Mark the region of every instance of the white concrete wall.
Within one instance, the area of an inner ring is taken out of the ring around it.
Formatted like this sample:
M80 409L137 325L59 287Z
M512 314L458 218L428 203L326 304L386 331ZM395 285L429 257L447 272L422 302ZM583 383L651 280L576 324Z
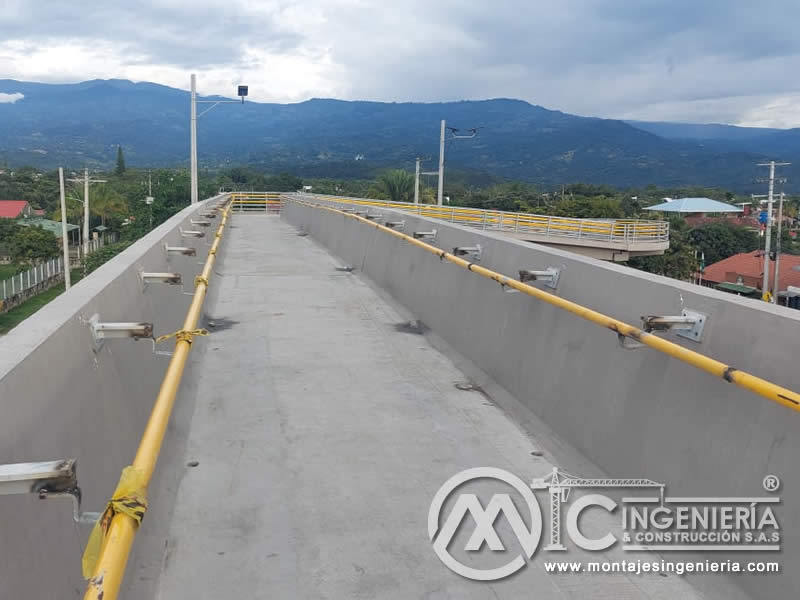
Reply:
M131 463L169 359L155 354L149 341L110 340L95 354L87 320L97 312L104 321L152 321L156 335L180 329L191 298L178 287L152 283L144 290L139 281L138 269L154 272L180 271L187 291L193 290L193 279L199 273L219 219L213 221L206 238L181 238L178 228L197 229L188 222L205 202L180 212L33 315L0 340L0 464L76 457L84 510L101 511L116 486L122 468ZM71 503L66 499L39 500L34 495L0 496L0 597L21 599L82 598L85 585L81 575L81 556L91 527L73 524ZM150 487L149 507L130 559L123 589L127 598L152 597L152 585L161 563L173 496L183 470L182 451L192 410L192 370L186 373L155 475ZM164 244L197 247L197 257L166 256ZM161 349L171 350L175 343L164 343ZM202 352L204 344L195 344L194 352Z
M666 483L669 495L728 496L760 496L763 476L774 473L783 480L781 518L784 551L779 555L760 553L752 559L783 561L781 576L740 576L735 581L755 598L795 598L800 584L800 414L646 347L631 351L621 348L614 333L523 294L505 294L498 284L458 267L375 228L338 214L289 202L281 214L384 289L460 353L470 359L611 477L644 477ZM513 277L521 269L563 268L556 294L637 326L642 315L676 315L684 306L710 315L701 344L666 334L680 344L794 390L800 390L800 371L797 367L800 313L553 249L385 209L370 208L371 213L393 214L390 220L406 220L405 232L439 229L435 245L449 251L456 246L483 246L482 265ZM748 560L749 555L718 554L711 559Z

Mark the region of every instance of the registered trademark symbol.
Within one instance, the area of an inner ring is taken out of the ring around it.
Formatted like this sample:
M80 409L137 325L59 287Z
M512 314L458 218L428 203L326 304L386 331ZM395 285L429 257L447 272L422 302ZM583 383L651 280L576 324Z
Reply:
M775 492L779 489L781 484L780 479L776 476L771 474L764 477L762 484L764 489L769 492Z

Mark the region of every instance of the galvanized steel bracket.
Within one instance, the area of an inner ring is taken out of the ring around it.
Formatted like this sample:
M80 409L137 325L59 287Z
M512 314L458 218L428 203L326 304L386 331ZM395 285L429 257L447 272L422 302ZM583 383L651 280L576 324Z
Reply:
M70 497L73 505L73 519L76 523L91 524L97 521L100 517L100 513L92 512L81 512L80 508L81 498L81 491L77 481L75 458L65 460L0 465L0 495L10 495L32 493L43 499L58 497Z
M88 324L93 337L93 350L98 353L107 339L119 339L123 338L132 339L141 339L152 338L153 332L153 324L146 322L101 322L99 314L95 314L89 319Z
M676 335L699 343L701 341L705 324L708 318L706 314L687 309L683 309L680 316L642 316L643 328L646 332L659 331L675 331Z

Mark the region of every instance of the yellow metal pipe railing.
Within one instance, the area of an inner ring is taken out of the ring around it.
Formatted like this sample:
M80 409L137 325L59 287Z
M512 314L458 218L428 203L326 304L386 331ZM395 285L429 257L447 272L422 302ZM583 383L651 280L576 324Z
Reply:
M535 232L537 228L546 229L548 235L559 237L573 237L596 238L613 241L656 242L668 241L670 223L662 221L623 219L588 219L529 214L463 207L431 205L333 196L324 198L325 201L350 204L355 206L393 208L420 215L469 225L525 231L525 227Z
M664 339L619 320L521 282L517 280L470 262L406 234L354 214L345 212L335 208L291 198L285 198L289 201L316 208L329 211L354 219L392 235L476 274L550 304L610 330L621 336L632 339L674 358L791 409L800 412L800 395L790 390Z
M222 212L222 218L201 274L195 280L195 291L182 328L176 335L175 348L134 459L131 465L139 477L145 492L154 471L189 353L208 287L208 283L230 211L230 202ZM138 527L138 521L124 512L115 512L108 525L100 554L89 580L84 600L116 600L123 578L129 553Z

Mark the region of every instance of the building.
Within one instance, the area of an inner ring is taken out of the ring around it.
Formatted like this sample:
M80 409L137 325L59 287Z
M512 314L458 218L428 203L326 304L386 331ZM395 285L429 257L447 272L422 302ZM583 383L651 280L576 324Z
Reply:
M34 210L27 201L21 200L0 200L0 218L8 218L13 219L23 217L29 217L34 214Z
M756 297L760 297L763 278L764 254L763 250L756 250L751 252L737 254L707 266L702 275L704 285L740 295ZM779 300L785 298L788 286L800 287L800 269L800 256L781 253L779 265ZM770 268L769 277L769 288L772 289L774 278L774 261L769 261Z

